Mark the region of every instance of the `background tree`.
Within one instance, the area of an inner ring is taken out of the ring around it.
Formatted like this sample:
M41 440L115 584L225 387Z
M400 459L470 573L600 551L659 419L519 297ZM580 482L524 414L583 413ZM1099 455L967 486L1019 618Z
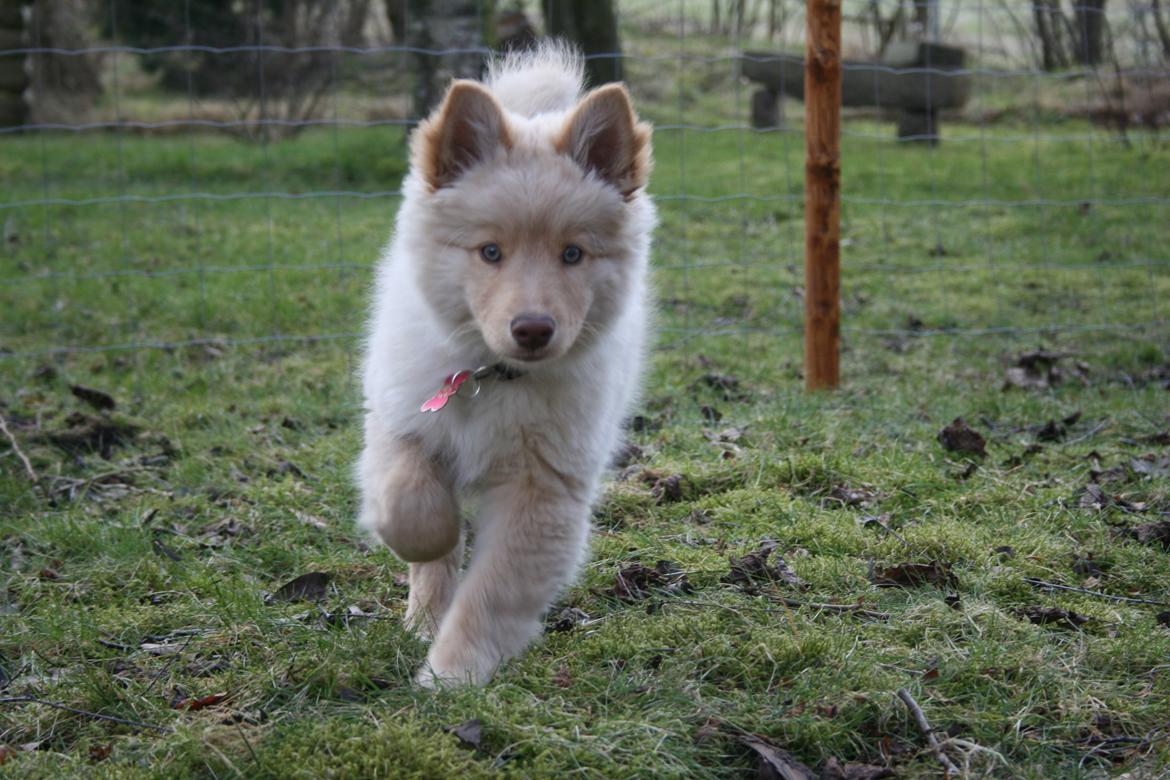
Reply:
M25 122L29 110L23 96L28 82L25 66L25 58L14 56L0 57L0 127L20 125ZM0 49L17 49L25 46L24 25L21 0L0 0Z
M425 117L439 100L450 78L478 78L483 67L484 51L494 45L495 0L407 0L407 10L402 22L405 26L407 45L416 51L414 58L416 72L414 111L417 117Z
M112 0L114 6L106 19L106 34L120 41L143 48L169 47L178 44L210 46L218 48L271 46L297 48L361 45L364 26L369 16L370 0L200 0L188 4L164 0ZM315 116L332 83L335 54L327 50L294 51L290 52L246 48L236 53L203 54L187 50L148 53L141 59L145 68L159 73L162 85L168 88L227 99L235 105L237 114L244 119L281 119L279 124L260 122L243 126L246 134L256 137L295 134L304 126L300 122Z
M1041 63L1044 70L1049 71L1067 67L1069 62L1065 44L1066 32L1065 21L1059 6L1059 0L1033 0L1033 14L1037 37L1040 45Z
M1073 50L1076 61L1081 64L1090 65L1098 65L1104 61L1104 36L1106 25L1105 10L1106 0L1073 0Z
M586 76L589 86L597 86L605 83L623 80L620 44L614 0L591 0L585 3L574 0L542 0L546 30L549 35L563 37L577 43L586 55L612 55L608 56L594 56L586 60Z
M1055 70L1068 67L1074 63L1093 66L1101 64L1105 57L1105 36L1107 28L1106 0L1070 0L1071 15L1066 15L1061 6L1060 0L1033 0L1032 5L1036 36L1040 45L1041 65L1046 70Z
M101 58L92 52L67 55L38 51L28 57L29 98L33 120L39 122L76 122L84 119L101 93ZM93 46L98 26L95 17L96 5L86 0L40 0L27 6L25 45L38 49L60 49L79 50ZM21 58L7 57L1 59L21 67ZM9 8L19 9L21 3L7 0Z

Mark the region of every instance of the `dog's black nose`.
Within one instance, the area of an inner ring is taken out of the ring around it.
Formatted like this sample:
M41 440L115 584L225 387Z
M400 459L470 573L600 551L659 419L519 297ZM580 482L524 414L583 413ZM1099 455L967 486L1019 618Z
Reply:
M531 350L537 350L546 346L551 340L555 330L555 323L553 319L547 316L522 314L512 320L510 325L512 337L520 347Z

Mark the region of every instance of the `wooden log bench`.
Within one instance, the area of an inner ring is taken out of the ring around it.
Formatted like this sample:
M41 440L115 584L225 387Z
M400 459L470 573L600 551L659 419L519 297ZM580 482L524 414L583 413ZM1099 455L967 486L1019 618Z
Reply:
M897 134L900 140L936 144L939 139L939 114L940 110L961 108L970 97L971 75L963 69L965 54L962 48L929 43L907 42L893 45L880 63L846 60L842 62L842 107L877 107L897 110L899 114ZM752 95L752 126L758 129L774 128L780 126L780 97L784 96L804 101L804 60L802 56L773 52L749 51L742 54L740 60L742 75L761 86Z

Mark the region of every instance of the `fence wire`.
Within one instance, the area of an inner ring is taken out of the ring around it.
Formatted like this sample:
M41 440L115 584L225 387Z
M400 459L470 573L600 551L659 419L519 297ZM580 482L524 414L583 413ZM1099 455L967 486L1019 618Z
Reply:
M246 4L238 41L209 43L199 0L170 4L172 40L140 46L133 38L159 3L65 3L93 13L86 46L63 46L42 12L26 12L22 44L0 50L0 67L18 61L32 77L30 117L0 129L5 188L0 198L4 243L0 276L0 359L41 358L64 353L345 340L359 336L371 271L390 230L407 162L407 135L418 120L419 68L441 78L490 52L484 44L418 46L399 37L381 3L333 2L331 19L293 41L261 3ZM1079 6L1039 3L845 2L845 81L861 85L845 103L843 137L843 329L846 339L1017 336L1088 332L1146 334L1164 329L1170 286L1170 179L1163 127L1170 121L1170 41L1159 41L1160 5L1116 0ZM663 219L653 251L665 349L704 338L800 333L802 312L803 203L802 2L618 1L622 50L590 53L590 60L619 61L640 111L655 123L656 169L651 189ZM1040 13L1100 15L1100 49L1072 39L1067 22L1054 40L1039 38ZM544 9L530 2L512 10L539 29ZM779 85L752 77L752 65L782 69ZM360 11L366 15L343 41L344 14ZM95 71L89 91L77 87L77 72ZM919 79L925 89L906 97L906 79ZM408 30L433 20L405 19Z

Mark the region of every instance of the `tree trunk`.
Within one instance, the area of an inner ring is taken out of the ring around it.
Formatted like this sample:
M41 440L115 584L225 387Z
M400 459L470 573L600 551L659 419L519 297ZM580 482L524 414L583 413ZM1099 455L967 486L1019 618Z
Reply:
M72 123L83 121L101 93L101 61L95 53L84 53L68 56L39 53L29 57L31 83L30 102L34 121ZM94 20L94 5L83 0L41 0L30 5L27 34L29 45L34 48L84 49L93 44L89 37L90 27Z
M1106 25L1105 12L1105 0L1073 0L1074 18L1074 33L1073 50L1078 63L1088 65L1097 65L1104 61L1104 33Z
M428 115L438 102L451 78L479 78L483 65L483 50L494 44L495 0L407 0L406 31L408 45L419 51L415 54L416 80L414 99L415 116L421 119Z
M564 37L576 43L589 58L586 62L587 85L595 87L609 82L622 81L621 49L613 0L593 0L587 3L574 0L547 0L541 3L544 9L546 29L550 35Z
M385 0L385 6L387 17L391 28L392 38L395 43L403 43L406 39L407 34L408 0Z
M1033 0L1033 10L1037 33L1041 47L1041 55L1043 70L1050 71L1066 67L1069 63L1063 47L1063 18L1058 4L1060 0Z
M28 80L25 70L25 57L9 56L0 58L0 127L23 125L28 116L28 107L24 100L23 96ZM24 19L21 10L21 0L0 0L0 48L21 48L26 45L23 36Z
M1163 51L1163 56L1170 61L1170 26L1163 15L1159 0L1152 0L1152 10L1154 22Z
M904 7L900 0L888 19L884 18L882 14L882 8L880 0L871 0L868 7L872 20L872 24L878 40L877 47L875 54L876 59L881 60L890 44L904 25Z

